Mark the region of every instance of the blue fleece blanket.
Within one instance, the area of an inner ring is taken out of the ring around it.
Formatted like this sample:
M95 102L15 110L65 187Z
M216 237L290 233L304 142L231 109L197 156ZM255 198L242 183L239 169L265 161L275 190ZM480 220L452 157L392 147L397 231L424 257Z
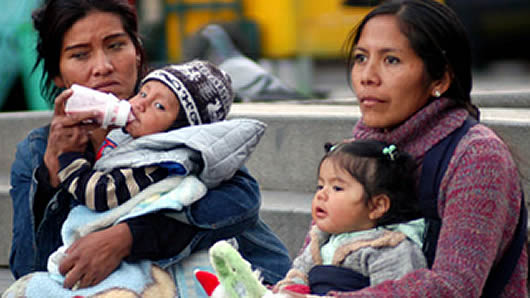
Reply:
M160 182L151 186L139 194L141 200L136 197L130 200L131 204L100 213L92 211L84 206L78 206L71 211L63 226L62 235L65 246L50 256L48 264L49 272L38 272L30 274L18 280L4 292L3 297L100 297L207 297L201 287L195 281L192 273L194 269L213 270L209 265L207 253L200 252L171 267L162 269L150 261L143 261L135 263L123 262L115 271L99 284L90 288L72 290L63 288L61 283L65 278L58 273L58 266L62 251L79 237L91 232L109 226L109 217L112 225L129 218L153 212L163 209L171 209L177 212L182 210L183 206L188 205L201 198L207 190L204 184L194 176L173 177L168 181ZM160 191L164 189L171 189L168 191Z

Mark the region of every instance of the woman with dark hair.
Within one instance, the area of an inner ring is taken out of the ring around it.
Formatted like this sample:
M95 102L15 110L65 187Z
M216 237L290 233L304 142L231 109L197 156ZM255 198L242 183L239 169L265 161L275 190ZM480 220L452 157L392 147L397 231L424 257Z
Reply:
M351 84L359 102L362 117L354 127L353 134L354 139L374 139L394 144L414 157L417 167L417 177L420 193L420 202L427 202L421 209L431 222L440 221L434 241L435 253L430 250L430 268L416 270L397 280L389 281L355 292L329 292L328 295L342 297L477 297L481 296L526 297L528 264L526 245L526 211L518 170L508 147L492 130L477 122L479 118L478 109L471 103L470 92L472 87L470 49L463 26L453 11L443 4L432 0L391 0L385 2L366 15L349 39L349 67ZM447 168L442 174L439 186L431 198L423 196L422 187L436 187L422 184L432 165L436 168L444 162L433 159L433 151L459 134L454 150L441 155L447 160ZM499 285L500 278L494 277L500 271L504 271L503 280ZM502 270L507 263L514 265L508 270Z
M425 83L440 80L446 75L450 75L451 83L444 93L436 96L444 95L450 98L468 111L470 115L477 119L479 118L477 107L471 103L472 76L470 46L466 31L455 13L448 7L432 1L425 3L419 3L415 1L391 1L393 2L380 6L368 13L355 30L351 34L346 43L348 47L348 69L352 70L356 61L356 50L362 31L368 21L379 15L395 15L398 19L399 31L407 38L411 48L424 63ZM349 72L350 78L353 74Z
M34 24L39 36L37 44L38 60L45 67L42 80L44 93L56 104L50 125L33 130L17 147L16 157L11 170L11 195L14 209L12 248L10 258L10 267L16 279L31 272L46 270L48 256L61 245L61 226L75 203L71 196L60 188L57 174L59 169L58 156L63 152L76 148L94 156L109 131L84 122L93 116L90 112L68 117L64 110L65 102L72 93L70 86L77 84L112 94L123 99L131 97L136 91L139 80L146 71L144 51L139 38L136 11L126 0L48 0L33 14ZM273 283L283 276L290 266L287 251L281 242L260 219L258 214L260 199L258 184L243 167L229 180L209 191L204 198L182 211L178 220L155 213L130 220L85 236L71 245L60 267L60 271L65 277L64 286L69 288L75 285L86 287L97 284L108 276L122 261L155 260L163 269L177 263L199 249L207 248L217 240L235 237L243 254L247 254L254 266L262 271L266 282Z

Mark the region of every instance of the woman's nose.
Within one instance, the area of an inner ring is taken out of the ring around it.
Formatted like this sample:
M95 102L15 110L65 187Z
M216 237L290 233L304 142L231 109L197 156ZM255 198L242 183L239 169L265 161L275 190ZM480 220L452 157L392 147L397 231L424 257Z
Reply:
M379 74L379 70L377 65L374 60L369 60L361 66L361 73L360 71L361 78L361 84L364 85L376 85L380 84L381 80Z
M103 76L107 75L112 72L113 68L113 65L110 57L103 51L96 51L95 55L93 56L95 57L93 63L94 63L93 67L93 71L95 76Z

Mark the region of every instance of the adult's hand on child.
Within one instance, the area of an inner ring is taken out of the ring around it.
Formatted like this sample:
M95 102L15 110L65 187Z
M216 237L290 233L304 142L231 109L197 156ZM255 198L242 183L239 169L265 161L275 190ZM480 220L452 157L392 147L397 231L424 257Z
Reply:
M62 261L59 267L60 273L65 276L63 286L66 288L71 288L75 286L79 288L83 288L96 285L110 275L120 264L123 259L129 255L132 245L132 235L128 226L125 222L100 231L91 233L75 241L66 251L66 256Z
M86 148L87 144L90 140L90 134L97 126L84 124L84 121L95 116L92 112L80 113L75 116L67 116L64 110L66 100L72 95L72 90L65 90L56 98L54 112L51 123L50 128L47 145L44 157L44 162L49 171L50 183L53 187L57 187L60 181L57 176L60 167L58 159L59 155L65 152L83 152Z

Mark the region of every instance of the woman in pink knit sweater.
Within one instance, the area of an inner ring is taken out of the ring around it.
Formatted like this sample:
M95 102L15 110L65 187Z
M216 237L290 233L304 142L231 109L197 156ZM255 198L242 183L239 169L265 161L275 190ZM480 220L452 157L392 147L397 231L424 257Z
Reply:
M462 125L468 116L479 119L478 109L471 104L470 94L472 85L469 42L463 27L453 11L443 4L430 0L395 0L386 2L368 14L352 33L349 42L349 66L351 83L359 101L362 117L352 131L355 139L375 139L394 144L413 155L417 163L418 178L421 173L425 154L432 147ZM406 275L399 280L387 281L370 288L348 293L330 292L329 296L348 297L475 297L492 295L483 291L490 270L507 249L514 235L521 208L522 190L517 168L506 144L490 129L479 123L471 127L458 143L441 182L436 207L442 223L433 265L430 269L420 269ZM526 241L507 284L502 288L501 297L527 297L527 278L528 262Z

